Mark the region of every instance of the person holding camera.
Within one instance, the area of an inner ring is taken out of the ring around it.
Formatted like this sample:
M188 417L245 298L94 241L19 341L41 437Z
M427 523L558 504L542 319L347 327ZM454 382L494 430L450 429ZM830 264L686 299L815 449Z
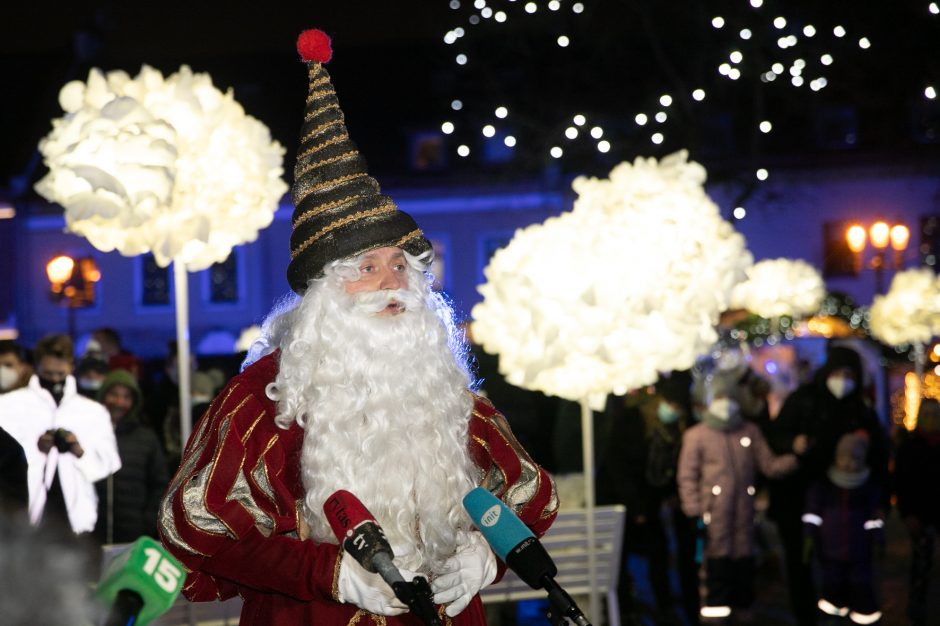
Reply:
M101 404L79 395L73 369L73 343L66 335L51 335L39 340L34 351L36 370L26 387L0 396L0 426L16 439L26 453L30 522L54 533L80 535L92 532L97 518L97 497L93 483L119 470L121 463L109 414Z

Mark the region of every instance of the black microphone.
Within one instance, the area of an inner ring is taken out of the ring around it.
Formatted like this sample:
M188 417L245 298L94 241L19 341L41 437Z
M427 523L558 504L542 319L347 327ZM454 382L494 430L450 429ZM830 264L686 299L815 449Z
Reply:
M418 576L408 583L393 562L394 554L379 524L358 498L346 490L338 490L327 499L323 506L324 513L337 539L342 542L344 550L352 556L363 568L372 573L378 573L392 589L397 597L428 626L442 626L433 604L431 589L426 578Z
M551 604L557 614L571 619L579 626L592 626L571 597L554 579L557 574L557 568L548 553L531 531L504 503L483 487L477 487L464 497L463 504L471 519L499 558L527 584L534 589L546 589Z

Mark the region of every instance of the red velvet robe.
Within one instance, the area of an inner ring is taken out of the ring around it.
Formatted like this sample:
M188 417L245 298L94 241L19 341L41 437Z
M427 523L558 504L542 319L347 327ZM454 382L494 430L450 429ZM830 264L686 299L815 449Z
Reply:
M378 616L337 601L337 579L341 554L338 545L299 539L300 522L298 511L305 495L300 475L300 456L304 430L295 424L285 430L274 424L275 403L266 396L265 387L275 379L278 365L276 352L256 362L230 381L201 420L186 447L182 463L162 503L159 529L163 543L189 569L183 593L191 601L214 601L240 595L244 601L241 625L312 624L335 626L422 626L411 612L397 617ZM557 499L551 477L531 460L513 436L505 420L486 399L476 397L469 425L469 453L484 477L480 483L502 499L539 536L555 521ZM482 604L477 596L461 614L451 620L438 609L445 626L466 626L486 624Z

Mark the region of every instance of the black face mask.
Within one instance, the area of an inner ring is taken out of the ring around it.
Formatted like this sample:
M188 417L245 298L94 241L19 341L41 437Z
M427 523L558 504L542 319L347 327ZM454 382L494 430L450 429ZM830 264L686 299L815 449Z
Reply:
M50 392L56 404L59 405L62 399L64 393L65 381L53 381L39 376L38 378L40 386Z

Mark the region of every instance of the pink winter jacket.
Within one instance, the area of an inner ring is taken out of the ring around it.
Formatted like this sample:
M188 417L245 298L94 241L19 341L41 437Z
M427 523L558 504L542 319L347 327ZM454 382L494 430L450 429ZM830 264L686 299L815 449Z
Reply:
M751 422L745 421L731 430L723 431L701 423L685 431L679 461L677 479L682 509L687 516L702 517L706 525L708 538L705 555L714 558L722 557L739 558L751 556L753 552L755 478L758 470L769 477L779 477L797 469L797 458L794 454L774 455L757 426Z

